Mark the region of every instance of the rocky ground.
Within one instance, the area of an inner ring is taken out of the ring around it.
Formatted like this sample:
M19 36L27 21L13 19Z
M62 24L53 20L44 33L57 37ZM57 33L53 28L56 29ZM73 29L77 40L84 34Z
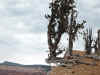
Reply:
M53 68L51 72L50 71L49 75L100 75L100 61L89 58L84 58L80 60L87 63L94 63L97 65L93 65L79 64L74 65L71 67L57 66ZM79 54L84 55L84 51L83 53L81 52L73 52L76 53L81 53Z

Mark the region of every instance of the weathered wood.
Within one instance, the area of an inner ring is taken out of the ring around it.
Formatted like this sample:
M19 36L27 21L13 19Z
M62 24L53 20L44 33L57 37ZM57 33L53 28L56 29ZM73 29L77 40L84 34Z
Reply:
M91 63L80 61L79 60L78 64L82 64L89 65L96 66L96 63L92 62Z
M100 30L98 30L98 36L97 40L98 48L96 53L100 56Z
M90 58L96 60L100 60L100 56L96 55L86 55L83 57L87 58L85 57Z

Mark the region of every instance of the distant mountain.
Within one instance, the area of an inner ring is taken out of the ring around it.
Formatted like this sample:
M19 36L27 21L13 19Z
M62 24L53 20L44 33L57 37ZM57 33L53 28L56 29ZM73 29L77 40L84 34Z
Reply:
M0 63L0 65L2 65L13 66L21 66L23 65L11 62L6 61L2 63Z
M0 65L13 66L25 67L29 67L37 69L41 68L42 69L47 72L51 70L51 66L45 65L24 65L20 64L7 61L6 61L2 63L0 63Z

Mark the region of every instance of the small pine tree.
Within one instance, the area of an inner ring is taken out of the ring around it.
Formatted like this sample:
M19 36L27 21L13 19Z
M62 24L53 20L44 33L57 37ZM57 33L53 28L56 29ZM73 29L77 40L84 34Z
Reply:
M89 30L88 28L84 34L85 47L86 53L87 54L91 54L92 48L92 44L94 40L93 39L92 33L92 29L89 28ZM95 41L95 43L96 43L96 42Z

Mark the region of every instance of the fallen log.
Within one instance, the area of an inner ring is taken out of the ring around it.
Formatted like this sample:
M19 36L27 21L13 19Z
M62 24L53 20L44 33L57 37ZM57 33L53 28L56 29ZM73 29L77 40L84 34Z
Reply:
M96 66L97 64L95 62L91 63L80 61L76 63L81 64L89 65Z
M85 55L84 57L93 59L98 60L100 60L100 56L96 55Z

